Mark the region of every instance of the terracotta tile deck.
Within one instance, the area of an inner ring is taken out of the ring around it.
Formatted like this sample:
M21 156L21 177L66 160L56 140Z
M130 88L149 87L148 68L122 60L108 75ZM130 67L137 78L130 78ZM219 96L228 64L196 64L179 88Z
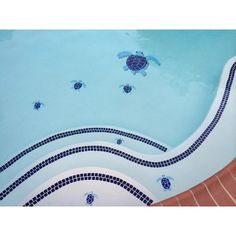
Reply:
M196 186L186 191L171 198L162 201L157 203L152 204L152 206L236 206L236 159L235 159L223 169L208 179L204 181Z

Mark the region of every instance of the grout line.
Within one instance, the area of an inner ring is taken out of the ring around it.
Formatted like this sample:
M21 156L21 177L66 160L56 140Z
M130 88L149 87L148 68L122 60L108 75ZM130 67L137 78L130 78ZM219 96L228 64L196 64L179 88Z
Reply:
M228 191L223 184L217 175L215 175L218 181L224 190L228 195L234 203L236 206L236 201L233 197Z
M236 181L236 178L230 170L230 169L227 168L228 171L234 180Z
M181 207L181 204L178 197L176 197L176 199L179 207L180 205Z
M195 196L193 191L191 189L188 191L190 191L192 195L195 202L196 202L197 206L200 206Z
M216 205L216 206L220 206L219 205L210 192L206 184L203 182L202 184L204 185L208 193L212 199L213 201Z

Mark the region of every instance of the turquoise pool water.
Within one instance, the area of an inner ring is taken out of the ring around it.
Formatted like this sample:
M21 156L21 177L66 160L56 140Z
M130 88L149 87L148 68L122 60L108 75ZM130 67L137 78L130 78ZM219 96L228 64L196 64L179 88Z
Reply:
M236 31L126 31L91 31L0 31L0 128L1 132L0 143L1 164L29 145L55 133L76 128L98 125L103 126L113 126L135 131L174 147L180 144L198 128L206 116L214 98L222 70L224 65L229 58L235 55L236 47ZM140 50L146 55L156 56L161 61L161 67L151 62L145 78L140 74L133 75L130 71L124 71L125 59L117 59L117 53L125 50L133 52ZM81 80L87 85L79 91L73 90L72 80ZM119 86L127 83L135 87L131 94L125 94ZM45 105L37 111L32 108L35 101L41 101ZM110 141L115 141L113 136Z

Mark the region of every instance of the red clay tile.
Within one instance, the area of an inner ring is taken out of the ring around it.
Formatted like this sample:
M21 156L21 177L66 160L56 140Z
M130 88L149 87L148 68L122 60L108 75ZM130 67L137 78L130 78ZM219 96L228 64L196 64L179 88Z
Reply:
M186 191L178 195L179 201L182 207L183 206L197 206L196 202L195 201L191 192L190 191Z
M152 206L163 206L159 203L161 202L158 202L151 205Z
M215 202L213 200L209 194L207 190L203 184L200 184L191 189L192 190L194 194L196 199L200 206L216 206Z
M219 182L215 176L213 176L213 177L203 182L207 185L207 187L208 189L218 204L222 206L232 206L236 205L234 203L229 196L222 187Z
M175 197L171 197L173 198L170 198L162 202L163 206L179 206L179 205L176 198Z
M234 199L235 201L236 199L236 183L232 176L230 175L228 171L223 172L225 173L219 173L221 174L217 175L219 179L225 188Z
M234 160L234 162L227 166L227 168L231 173L234 177L235 180L236 178L236 160Z

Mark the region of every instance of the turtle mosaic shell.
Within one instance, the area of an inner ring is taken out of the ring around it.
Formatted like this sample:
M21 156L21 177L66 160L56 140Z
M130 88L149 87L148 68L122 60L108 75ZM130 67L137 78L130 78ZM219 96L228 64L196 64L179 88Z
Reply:
M130 70L134 71L138 71L145 68L148 63L146 57L138 55L130 55L127 59L126 64Z

